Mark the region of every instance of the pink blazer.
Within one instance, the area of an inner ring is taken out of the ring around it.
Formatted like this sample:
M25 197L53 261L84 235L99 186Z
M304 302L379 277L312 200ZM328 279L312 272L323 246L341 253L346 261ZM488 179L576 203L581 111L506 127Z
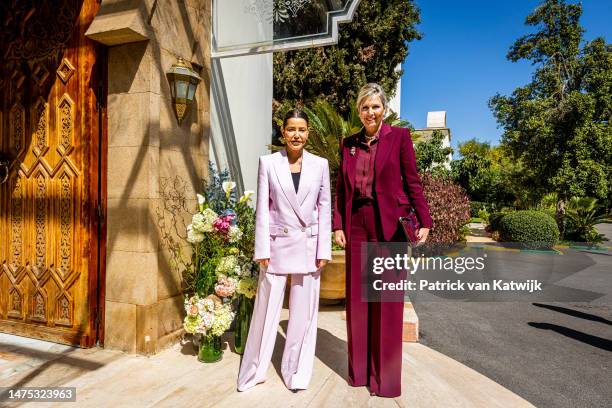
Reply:
M297 195L294 188L286 151L282 151L260 157L259 162L256 216L255 243L255 259L271 259L266 272L276 274L305 274L317 271L316 259L324 259L331 260L331 200L328 160L303 151L301 176Z

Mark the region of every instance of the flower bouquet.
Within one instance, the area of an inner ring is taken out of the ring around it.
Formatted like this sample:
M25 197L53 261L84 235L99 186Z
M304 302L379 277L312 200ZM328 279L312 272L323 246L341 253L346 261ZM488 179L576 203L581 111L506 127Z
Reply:
M220 338L223 333L228 330L234 317L234 313L229 302L224 303L221 298L213 294L203 298L196 294L185 301L185 306L186 316L184 320L184 327L186 331L191 334L200 336L200 341L198 359L203 362L214 362L220 360L222 356Z
M185 301L186 316L184 320L184 328L189 333L201 336L199 357L201 361L209 362L221 359L220 336L229 329L236 315L235 343L237 352L243 353L253 308L253 302L257 287L257 265L253 262L255 216L253 208L249 204L253 191L247 191L236 200L236 184L227 178L227 172L218 174L211 168L212 182L205 185L203 194L197 194L198 206L197 212L192 215L191 222L186 228L186 239L192 250L192 261L186 268L186 292L194 294Z

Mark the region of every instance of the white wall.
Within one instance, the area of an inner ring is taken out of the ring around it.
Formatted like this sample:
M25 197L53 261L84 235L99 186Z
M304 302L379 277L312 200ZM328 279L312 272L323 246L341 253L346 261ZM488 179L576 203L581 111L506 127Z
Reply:
M272 59L272 53L219 59L223 82L219 88L225 91L218 96L224 98L229 108L229 115L224 115L224 108L212 94L215 87L211 90L211 148L210 160L215 162L222 168L228 168L233 153L227 151L228 147L234 145L239 159L240 167L245 190L256 190L258 157L269 152L267 145L271 142L272 122L272 94L273 90ZM231 128L233 129L233 140L226 140L232 136L229 132L223 130L222 116L231 120ZM213 75L211 82L217 80L218 76Z
M394 96L389 102L389 107L392 111L397 113L399 116L401 112L400 110L401 108L401 76L397 83ZM398 65L395 70L396 71L402 70L401 69L401 64L398 64Z

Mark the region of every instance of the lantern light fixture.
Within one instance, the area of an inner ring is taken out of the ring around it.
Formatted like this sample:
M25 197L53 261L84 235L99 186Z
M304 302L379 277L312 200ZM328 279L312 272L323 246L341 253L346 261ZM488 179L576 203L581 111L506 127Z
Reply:
M180 56L177 61L166 74L170 86L172 101L179 125L180 125L194 100L196 90L201 78Z

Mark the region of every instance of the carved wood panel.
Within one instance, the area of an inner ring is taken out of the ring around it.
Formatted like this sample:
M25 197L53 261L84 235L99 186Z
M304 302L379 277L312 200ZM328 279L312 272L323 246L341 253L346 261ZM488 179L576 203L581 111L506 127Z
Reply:
M34 7L34 1L24 1L0 7L0 21L8 21L0 31L0 39L11 42L0 45L0 51L6 58L0 60L0 76L11 79L0 82L0 152L12 160L9 180L0 186L0 331L90 347L96 340L94 317L97 275L97 221L95 215L99 179L97 142L100 126L95 94L97 46L83 35L99 7L96 0L65 0ZM20 33L11 31L10 23L17 17L26 22ZM57 32L50 34L49 23ZM48 41L36 40L51 35Z

